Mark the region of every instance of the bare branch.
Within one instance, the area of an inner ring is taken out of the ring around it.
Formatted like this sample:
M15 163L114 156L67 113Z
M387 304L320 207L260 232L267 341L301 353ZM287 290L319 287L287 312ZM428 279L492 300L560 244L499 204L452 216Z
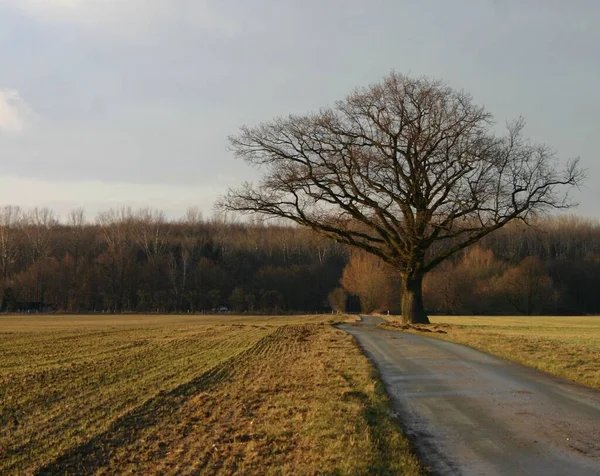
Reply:
M292 220L344 243L366 250L394 266L406 278L419 277L452 255L515 219L526 221L553 208L568 208L575 205L569 199L568 189L581 183L585 176L576 158L561 168L555 152L545 145L533 144L523 136L524 121L520 119L508 125L506 137L499 137L492 130L492 116L482 107L475 105L468 94L452 89L440 81L423 78L415 79L391 72L381 83L355 90L344 100L313 114L278 119L255 127L243 127L238 135L230 137L231 148L237 157L264 171L262 181L229 191L216 205L222 210L255 213Z

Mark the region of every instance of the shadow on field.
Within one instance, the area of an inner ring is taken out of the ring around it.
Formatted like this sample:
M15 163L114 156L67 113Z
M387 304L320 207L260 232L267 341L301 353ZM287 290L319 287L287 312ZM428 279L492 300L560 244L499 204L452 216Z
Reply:
M394 475L398 472L389 464L398 457L397 450L389 441L389 433L382 423L388 418L392 409L392 404L378 371L373 368L372 375L372 379L376 384L375 393L386 397L380 402L371 402L368 396L364 394L364 403L363 416L369 427L370 432L377 448L380 458L369 466L369 474L388 475ZM400 421L395 417L391 423L403 429ZM413 442L409 441L408 445L411 451L416 453L416 449ZM428 474L427 470L423 470L423 474Z
M145 429L157 425L163 419L185 404L188 400L201 391L205 391L229 378L235 371L236 364L245 361L251 355L263 348L272 338L274 334L270 334L258 341L254 346L227 360L202 374L193 380L168 391L162 391L140 406L133 409L113 422L108 429L82 444L72 448L45 466L38 469L35 475L70 474L89 474L109 464L114 450L137 440Z
M362 408L361 414L369 429L369 434L377 451L379 457L368 465L367 470L367 474L387 475L394 475L398 474L397 470L392 463L398 457L397 450L389 440L389 428L383 423L388 421L392 405L380 375L377 369L373 368L370 376L375 383L375 394L384 397L378 401L375 401L365 393L361 391L355 391L345 392L343 396L344 400L354 400L360 403ZM390 423L401 428L403 427L395 417ZM414 445L409 442L411 451L415 451ZM424 469L423 474L425 475L430 474ZM364 351L360 348L364 355Z
M128 446L144 440L154 428L158 428L173 419L173 415L197 395L208 391L218 391L219 386L235 379L246 381L266 372L271 386L259 388L254 395L249 395L258 401L257 411L261 409L263 419L269 415L290 418L290 426L282 418L276 430L267 427L258 427L249 435L246 426L236 433L236 428L227 429L227 433L220 435L224 447L232 442L249 442L246 449L243 444L236 448L232 446L230 459L221 459L209 467L207 465L213 453L198 451L194 455L194 467L200 473L204 471L213 473L216 469L233 472L241 467L234 451L248 451L251 457L246 462L245 473L261 474L263 454L256 452L260 450L270 454L264 456L268 462L270 457L274 461L285 462L277 453L282 451L297 452L298 463L304 464L302 451L310 451L310 459L316 468L322 463L334 466L345 463L338 461L338 453L320 454L319 448L324 444L326 448L331 436L328 432L319 441L320 433L317 433L316 441L303 441L301 437L304 430L310 435L311 422L303 420L307 413L310 413L311 405L306 403L312 400L309 391L299 392L300 401L294 414L294 386L289 386L289 378L301 380L307 371L301 366L286 366L301 355L316 358L323 353L316 347L312 353L299 353L298 349L312 335L304 328L283 326L261 339L255 345L223 362L188 382L169 391L163 391L111 423L107 430L76 446L69 449L35 473L39 475L91 474L107 469L110 472L118 472L119 467L111 468L116 463ZM398 423L390 417L391 406L376 369L371 368L371 373L357 377L351 373L346 375L342 368L341 377L347 381L349 390L340 394L343 401L357 403L346 406L342 401L329 409L335 412L333 423L337 424L340 437L348 421L348 415L342 415L337 410L347 408L353 411L350 422L356 426L350 432L350 436L359 435L362 444L359 447L367 450L365 456L352 460L361 469L357 474L399 475L399 467L404 466L415 469L410 474L418 474L418 463L413 463L408 443L398 431ZM259 393L260 388L266 388L271 393L279 388L292 399L272 402L270 396ZM160 459L168 458L168 442L159 441L158 450L153 457ZM245 386L241 385L231 399L247 398ZM322 377L335 381L337 373L328 370ZM356 451L347 446L342 450L356 456ZM274 363L265 368L262 364L266 358ZM332 339L326 344L324 338L315 345L331 345ZM326 410L323 418L331 418ZM312 423L323 423L318 419L313 419ZM316 396L324 399L325 393ZM310 471L301 471L312 474L314 467Z

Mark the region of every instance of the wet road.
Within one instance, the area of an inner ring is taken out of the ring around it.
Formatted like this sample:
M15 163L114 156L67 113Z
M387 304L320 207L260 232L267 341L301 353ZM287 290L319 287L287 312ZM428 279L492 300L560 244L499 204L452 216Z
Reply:
M414 442L422 458L433 474L446 475L600 475L600 392L460 345L421 336L385 330L376 326L382 320L369 316L363 316L362 322L337 326L353 335L378 368L406 433Z

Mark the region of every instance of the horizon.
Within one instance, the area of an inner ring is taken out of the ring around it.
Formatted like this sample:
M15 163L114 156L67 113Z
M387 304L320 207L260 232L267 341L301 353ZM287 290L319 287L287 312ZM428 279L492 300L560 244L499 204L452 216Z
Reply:
M248 214L228 212L215 212L210 215L203 214L201 207L192 205L179 214L169 214L163 209L145 206L136 207L127 204L103 208L92 214L82 207L76 207L61 213L49 206L41 206L23 207L17 204L9 203L0 205L0 215L6 207L17 208L22 216L46 209L51 213L51 218L55 220L59 226L71 226L68 222L69 216L72 212L83 212L84 224L94 226L99 224L100 215L109 212L126 212L129 218L143 220L149 216L158 217L161 222L167 224L185 223L188 213L194 213L193 219L200 223L219 223L236 225L240 224L252 226L296 227L309 229L292 221L281 218L262 216L258 214ZM575 208L557 213L551 213L531 218L526 225L535 226L540 223L551 222L557 223L575 221L581 224L587 224L593 226L600 226L600 217L592 217L574 213ZM503 227L522 224L521 220L515 219Z

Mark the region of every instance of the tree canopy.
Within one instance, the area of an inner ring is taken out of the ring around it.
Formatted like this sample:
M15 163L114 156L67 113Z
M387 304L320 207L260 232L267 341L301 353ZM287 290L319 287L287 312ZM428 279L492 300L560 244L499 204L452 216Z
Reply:
M252 127L244 127L229 140L235 155L264 172L259 184L247 183L229 193L218 202L222 209L286 218L320 232L336 240L372 253L399 270L403 283L402 313L405 320L411 322L427 322L421 291L423 276L447 258L515 219L526 220L549 210L574 206L567 191L582 182L584 174L576 158L561 164L555 151L547 145L533 143L523 135L524 121L519 119L507 125L506 134L497 134L491 114L464 92L455 90L439 80L413 78L393 72L377 84L357 89L333 106L308 115L292 115Z

